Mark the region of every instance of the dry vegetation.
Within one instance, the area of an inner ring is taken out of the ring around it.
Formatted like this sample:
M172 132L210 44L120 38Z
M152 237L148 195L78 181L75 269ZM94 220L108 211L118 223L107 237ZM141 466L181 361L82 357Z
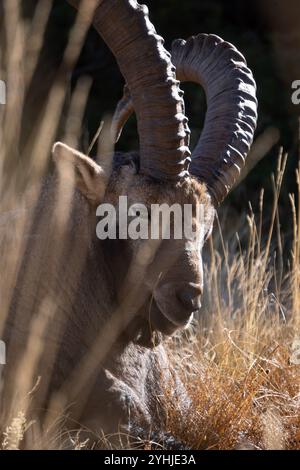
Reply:
M168 430L178 439L194 449L231 449L235 448L268 449L300 449L300 260L299 197L300 191L299 170L297 174L298 194L291 196L287 216L291 219L292 242L289 254L283 253L278 206L286 159L280 155L277 174L273 179L274 202L272 215L263 209L263 193L260 199L258 215L248 215L248 232L228 245L222 238L221 221L214 240L210 242L206 272L206 296L199 325L168 341L170 354L189 391L192 401L189 414L182 416L166 390L165 405L168 410ZM38 128L34 128L21 152L19 147L24 101L40 52L50 4L48 0L39 2L35 16L30 24L21 20L19 0L4 0L5 25L0 52L0 75L9 85L9 98L6 106L0 106L0 126L1 226L7 223L6 212L17 207L16 238L1 238L1 298L0 339L3 330L23 250L22 235L27 218L22 216L26 204L23 196L25 189L30 189L30 199L35 197L41 175L46 171L52 144L55 140L68 86L69 72L76 62L91 16L91 2L85 1L85 15L79 16L73 28L65 54L64 63L48 96ZM43 311L32 324L32 338L28 340L26 356L16 371L16 388L20 391L18 400L1 403L2 449L63 447L68 437L63 429L64 416L50 420L48 429L42 431L27 412L31 397L37 384L32 382L34 368L44 344L35 340L47 326L47 319L51 314L53 299L46 299ZM64 140L76 146L82 120L82 114L90 85L87 80L78 84L69 107L69 117L66 121ZM89 443L77 435L67 442L77 449L84 448ZM270 228L265 231L266 219Z
M299 229L294 196L291 196L290 218L294 237L289 260L283 260L278 218L278 198L284 170L284 160L280 158L277 177L274 181L274 206L268 233L262 234L263 206L261 197L260 212L256 219L252 213L248 218L249 231L247 236L248 248L242 251L228 247L221 241L223 248L220 253L215 250L212 241L210 251L211 261L207 264L206 289L208 296L200 326L184 340L181 348L175 348L175 341L171 348L192 399L191 413L182 420L176 414L176 405L170 407L169 416L172 433L189 443L192 448L205 449L300 449L300 367L299 363L300 307L299 287L300 277ZM277 244L272 238L277 230ZM296 177L299 189L299 170Z

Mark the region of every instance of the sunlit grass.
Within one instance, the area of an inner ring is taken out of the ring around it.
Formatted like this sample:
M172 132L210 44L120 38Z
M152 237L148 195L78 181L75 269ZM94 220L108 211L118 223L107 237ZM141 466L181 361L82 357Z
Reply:
M206 266L206 284L207 300L203 310L204 318L200 319L200 323L182 344L171 343L175 361L192 398L190 413L179 419L175 407L171 403L169 415L171 432L190 444L192 448L209 449L255 448L262 449L300 449L300 313L299 304L300 270L299 248L300 244L299 223L295 200L299 201L299 169L297 170L298 194L290 196L291 206L285 210L291 221L293 237L290 251L282 251L280 230L277 231L278 204L286 160L281 155L276 176L273 180L274 202L272 215L264 213L262 199L257 217L252 212L248 217L247 249L234 251L222 241L223 252L216 251L211 240L210 261ZM269 231L262 233L262 224L264 216L270 222ZM289 259L277 259L284 256Z

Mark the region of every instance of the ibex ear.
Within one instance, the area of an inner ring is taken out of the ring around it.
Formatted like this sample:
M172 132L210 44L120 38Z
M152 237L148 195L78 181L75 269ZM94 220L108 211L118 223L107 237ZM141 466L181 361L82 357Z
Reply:
M106 188L107 178L103 169L95 162L90 158L78 151L58 141L53 147L52 152L54 161L58 165L64 163L71 166L75 173L75 185L86 198L93 204L99 204L102 200Z

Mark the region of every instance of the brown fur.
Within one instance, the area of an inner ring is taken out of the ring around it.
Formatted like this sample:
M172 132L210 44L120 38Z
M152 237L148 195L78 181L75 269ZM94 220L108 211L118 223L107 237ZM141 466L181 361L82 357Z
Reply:
M189 403L181 384L170 368L163 344L158 344L165 334L169 334L188 322L191 312L174 304L175 290L183 280L201 282L198 263L204 239L200 240L200 244L192 254L185 252L185 240L170 240L167 247L159 248L159 257L155 256L141 278L139 269L134 271L133 266L140 243L132 241L101 242L95 238L95 194L87 196L80 166L76 162L79 178L77 184L84 196L77 191L73 194L70 215L60 220L57 201L58 181L56 177L49 178L43 185L32 220L23 234L26 246L20 268L4 337L7 343L7 366L5 370L5 394L9 397L15 394L14 373L20 359L24 356L34 321L39 316L47 318L47 328L40 333L42 351L32 377L33 384L40 375L42 379L31 406L34 413L41 417L40 409L47 409L54 394L60 391L66 404L73 403L69 411L71 417L94 431L115 432L123 425L129 432L133 424L146 429L163 428L165 419L163 407L159 398L167 387L180 397L183 407ZM211 230L214 212L204 185L189 177L177 183L160 183L138 174L132 164L116 168L108 179L108 184L100 199L117 204L118 195L127 195L130 203L195 203L200 200L206 207L204 220L194 222L205 225L205 234ZM156 293L166 301L167 314L156 308L153 313L150 307ZM162 291L159 273L168 265L163 278L169 290ZM174 263L164 265L164 252L169 260L174 254ZM48 319L47 301L55 305ZM85 369L79 369L87 357L91 357ZM127 275L132 268L133 278ZM88 175L93 179L93 168ZM131 296L135 302L128 303Z

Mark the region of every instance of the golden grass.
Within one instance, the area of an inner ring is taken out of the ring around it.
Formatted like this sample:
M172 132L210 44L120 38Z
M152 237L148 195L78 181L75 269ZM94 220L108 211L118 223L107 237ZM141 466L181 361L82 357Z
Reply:
M286 159L281 153L276 174L273 179L274 201L271 215L263 211L263 192L260 197L259 208L256 215L250 210L248 218L248 232L242 227L240 236L227 245L222 236L221 221L214 239L209 242L205 276L206 286L203 313L198 325L166 341L170 355L189 392L191 399L190 411L183 416L166 389L164 400L168 415L167 431L194 449L234 449L238 448L281 449L300 449L300 292L299 168L297 174L298 194L290 196L290 207L285 210L291 222L292 243L289 253L283 249L278 207ZM9 85L9 99L6 107L0 107L0 163L1 201L0 216L13 208L18 208L18 216L14 228L17 236L12 239L5 237L0 242L1 270L6 275L1 287L0 338L4 328L24 248L22 235L28 222L25 211L27 203L23 196L25 189L30 189L30 200L37 198L40 179L47 169L51 147L56 135L68 87L68 73L75 64L89 24L94 2L85 1L73 28L63 62L49 96L45 98L45 106L38 128L34 128L24 147L20 150L20 136L25 97L36 66L43 42L43 37L49 13L49 1L40 1L33 21L25 24L21 17L19 0L4 0L5 28L0 57L1 79L5 79ZM89 446L89 442L76 432L80 426L74 422L74 434L64 430L65 415L49 414L48 425L43 431L28 412L31 397L38 385L33 379L35 367L44 345L36 337L42 337L55 310L52 298L46 298L33 322L23 361L16 371L15 384L19 394L1 405L2 449L31 448L62 448L66 445L79 449ZM69 115L66 121L64 141L76 146L90 83L87 79L78 84L69 107ZM269 230L265 229L265 221L269 222Z
M290 196L291 207L286 211L291 220L293 239L289 255L282 253L281 234L275 221L279 218L278 209L279 192L282 182L286 159L280 155L276 178L273 178L274 202L269 231L262 233L263 211L262 197L260 204L260 211L257 217L252 214L248 217L249 231L247 238L248 246L245 250L231 252L222 239L223 251L219 255L211 240L210 254L211 260L206 267L206 290L208 294L208 305L204 307L205 314L196 328L178 348L171 344L171 350L192 400L192 404L188 415L178 419L175 403L169 407L169 429L174 435L198 449L232 449L236 448L269 449L300 449L300 295L300 264L299 251L300 243L299 222L294 195ZM296 175L298 186L298 202L300 193L298 168ZM289 260L284 260L277 257L289 256ZM277 242L273 240L274 230Z

